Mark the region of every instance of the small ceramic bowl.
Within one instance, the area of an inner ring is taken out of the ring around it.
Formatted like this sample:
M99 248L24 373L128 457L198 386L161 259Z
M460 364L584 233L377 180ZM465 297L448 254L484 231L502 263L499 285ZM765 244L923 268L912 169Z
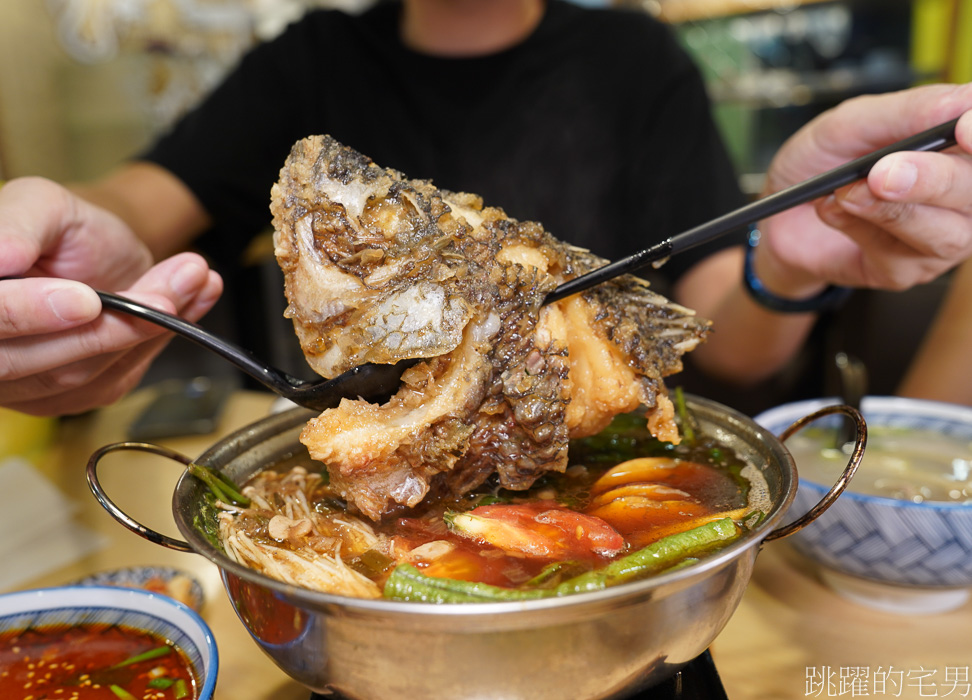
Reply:
M139 566L100 572L76 581L74 585L89 586L114 586L141 589L165 595L187 605L198 613L201 609L204 601L202 585L190 574L171 567Z
M896 397L865 397L861 410L868 425L869 441L860 467L846 490L824 514L789 540L795 549L820 565L821 578L839 593L852 600L874 608L901 613L933 613L953 609L967 602L972 590L972 411L965 406ZM792 512L803 513L826 493L835 479L826 480L809 456L825 450L836 456L830 473L836 478L846 461L833 446L839 415L822 419L789 439L786 445L794 455L800 477ZM913 465L916 459L908 451L909 431L921 431L919 455L939 448L947 442L947 454L958 451L943 477L936 475L933 484L941 492L935 495L927 490L928 477L917 478ZM794 421L827 404L840 403L835 399L818 399L787 404L757 415L755 421L777 435ZM807 445L809 440L818 440L816 451Z
M211 700L215 688L218 671L218 655L215 640L209 627L195 611L167 596L142 590L112 586L63 586L0 594L0 637L8 633L26 629L66 628L78 625L103 624L116 625L150 633L182 651L194 667L196 679L195 693L190 696L193 700Z

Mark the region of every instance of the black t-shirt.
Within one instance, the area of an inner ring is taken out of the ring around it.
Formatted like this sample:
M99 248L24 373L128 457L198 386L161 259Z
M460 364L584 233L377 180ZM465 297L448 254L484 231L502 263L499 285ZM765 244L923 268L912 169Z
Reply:
M613 260L629 254L743 203L731 164L712 121L701 76L667 27L642 12L592 9L550 0L542 23L524 42L506 51L480 58L441 59L405 49L398 36L399 3L381 3L358 16L335 11L312 11L277 38L250 51L223 84L141 157L169 169L190 187L216 222L200 245L218 260L235 261L252 236L270 226L269 192L293 143L309 135L326 133L372 158L377 164L398 169L409 177L430 179L442 189L474 192L518 219L540 221L553 235ZM712 245L678 256L662 269L671 277L711 249Z

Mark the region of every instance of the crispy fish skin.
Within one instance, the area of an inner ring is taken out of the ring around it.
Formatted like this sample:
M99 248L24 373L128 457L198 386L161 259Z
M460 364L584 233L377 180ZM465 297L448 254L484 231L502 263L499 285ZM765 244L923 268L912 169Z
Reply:
M483 293L481 263L497 252L496 242L476 238L470 228L449 215L449 209L429 182L404 180L399 173L379 168L364 157L330 139L309 139L297 143L272 193L276 256L285 274L285 293L290 303L285 315L292 318L308 363L322 376L331 377L366 362L393 363L405 358L438 356L456 349Z
M516 221L474 195L437 189L427 180L410 180L325 136L313 136L296 143L272 192L275 252L285 277L288 311L308 362L321 376L330 377L365 362L392 363L409 357L428 360L405 372L403 388L383 406L348 400L309 422L300 437L313 458L326 463L333 484L356 509L375 520L436 494L467 492L496 472L503 487L527 489L543 472L566 468L568 438L598 432L615 414L646 406L651 430L662 439L679 439L662 378L681 370L681 357L704 338L710 324L648 289L645 282L627 276L545 307L542 299L562 281L605 264L604 260L556 240L537 223Z

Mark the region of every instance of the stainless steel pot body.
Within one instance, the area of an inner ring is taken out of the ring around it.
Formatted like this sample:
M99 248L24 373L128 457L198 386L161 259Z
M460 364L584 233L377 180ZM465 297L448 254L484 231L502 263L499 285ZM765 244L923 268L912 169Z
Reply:
M435 698L515 700L621 698L641 688L663 681L706 649L732 615L750 578L756 547L750 547L706 573L612 596L588 596L565 605L559 600L542 605L456 605L449 608L404 604L365 605L291 597L223 570L223 579L237 613L261 648L291 677L319 692L333 688L349 698L376 700L391 698ZM266 625L262 612L273 611L273 621Z
M796 467L781 441L741 414L706 399L690 398L688 407L704 431L720 439L761 470L770 493L771 511L755 530L716 555L688 568L606 590L554 599L504 603L441 605L353 599L313 592L276 581L230 560L195 527L205 487L186 473L178 483L173 496L173 513L185 544L148 531L132 521L122 523L161 544L197 552L219 566L226 590L237 614L256 642L287 674L316 692L336 691L354 700L386 700L399 697L516 700L588 700L624 697L667 678L707 649L736 609L748 583L761 543L800 528L775 529L796 493ZM266 418L224 439L194 461L219 469L239 482L265 468L285 469L310 460L297 437L310 414L300 409Z

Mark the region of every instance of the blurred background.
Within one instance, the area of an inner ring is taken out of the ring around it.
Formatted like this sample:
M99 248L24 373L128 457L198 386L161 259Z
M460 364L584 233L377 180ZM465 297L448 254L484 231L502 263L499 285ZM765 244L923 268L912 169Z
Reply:
M68 182L99 175L137 151L208 92L247 48L280 32L285 25L313 7L335 7L356 12L371 4L370 0L4 0L0 5L0 179L34 174ZM972 0L618 0L617 4L652 14L669 23L704 70L715 106L716 117L734 157L744 191L757 194L770 156L784 139L813 116L851 95L900 89L927 81L972 81ZM794 364L791 389L799 395L804 382L810 395L820 395L819 371L807 372L808 364L820 366L823 351L841 348L863 357L872 368L873 393L891 393L894 387L881 385L881 377L892 378L914 350L947 280L908 292L904 313L900 295L894 295L894 306L881 294L860 294L815 337L815 351ZM271 247L265 241L246 254L254 283L267 289L258 309L246 308L246 324L235 309L216 310L203 324L238 339L294 374L306 374L291 332L248 334L254 318L278 319L284 304ZM233 372L224 363L178 340L145 380ZM585 0L584 5L608 5L606 0Z

